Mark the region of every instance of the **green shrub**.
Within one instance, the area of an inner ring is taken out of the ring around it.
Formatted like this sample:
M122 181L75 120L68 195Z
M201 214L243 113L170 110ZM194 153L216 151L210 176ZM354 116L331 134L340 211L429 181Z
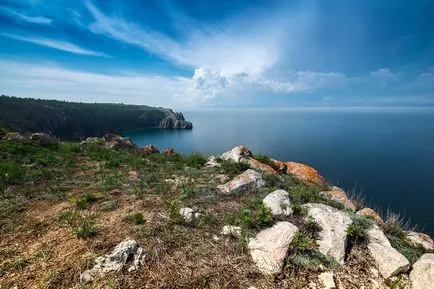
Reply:
M308 209L304 207L298 203L292 203L291 206L294 215L301 216L303 217L308 215Z
M268 187L273 188L286 189L284 184L283 183L280 175L276 174L264 174L263 176L263 180L264 180Z
M4 184L17 184L23 181L24 179L25 173L26 171L24 167L20 164L15 162L7 161L8 162L4 162L0 163L0 178Z
M306 219L303 227L307 234L308 234L311 236L316 236L322 229L318 222L311 216L309 214Z
M181 188L181 199L189 199L193 198L197 196L198 192L194 187L187 185L186 185Z
M334 269L339 267L339 263L331 257L323 255L323 254L315 250L308 250L304 251L301 251L291 255L288 259L288 263L295 265L295 266L303 269L316 270L324 266L327 268Z
M237 211L236 213L227 215L227 218L230 224L235 225L241 226L247 229L261 228L273 222L273 216L270 209L267 207L265 207L260 198L255 198L249 202L246 206Z
M204 166L207 161L205 157L202 154L198 153L193 153L189 155L184 157L184 161L187 166L194 168L200 168Z
M218 168L221 173L225 174L231 178L232 178L247 170L251 168L249 164L241 162L236 163L236 162L231 161L227 160L217 159L220 164L219 168Z
M145 221L143 216L144 215L139 212L135 212L133 213L128 215L124 217L124 221L132 223L136 225L140 225L145 223Z
M66 223L71 227L72 231L78 238L85 239L95 236L97 232L96 229L95 224L91 215L87 214L83 214L77 211L64 211L58 218L59 221Z
M292 247L294 251L303 251L312 248L314 241L310 236L303 233L299 231L298 230L293 239L291 243L291 247Z
M373 226L374 222L374 221L365 217L365 216L353 213L350 213L350 215L352 222L347 228L346 231L348 237L352 239L365 238L368 230Z
M421 246L415 246L409 242L407 238L406 237L402 237L395 235L386 234L392 246L393 247L399 252L407 258L411 264L415 263L425 252L425 249Z
M270 166L274 169L277 170L278 168L275 163L271 160L271 158L265 155L259 154L260 155L255 155L253 158L261 162Z
M83 210L87 209L89 203L95 202L97 199L93 194L89 193L86 193L72 200L78 209Z
M171 220L176 223L181 223L183 220L182 216L180 214L181 205L180 204L177 200L167 200L164 202L165 208L166 210L170 219Z

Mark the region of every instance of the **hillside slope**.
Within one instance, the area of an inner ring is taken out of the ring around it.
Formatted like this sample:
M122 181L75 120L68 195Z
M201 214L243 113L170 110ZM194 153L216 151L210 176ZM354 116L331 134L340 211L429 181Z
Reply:
M255 155L245 147L239 146L219 156L211 156L208 160L199 154L183 156L170 149L159 154L156 148L140 148L119 137L91 139L81 143L60 142L37 133L30 139L0 140L0 288L258 288L355 288L396 288L429 289L434 281L434 244L429 236L406 229L394 214L384 220L374 211L336 187L332 187L316 170L304 164L276 161L265 156ZM127 142L123 145L113 146L113 142Z
M35 131L48 133L57 137L64 139L80 139L92 136L101 136L105 133L109 132L119 134L120 132L138 129L159 127L164 128L192 128L192 124L185 121L182 113L175 113L169 109L159 108L139 105L79 103L51 100L46 100L0 96L0 127L4 127L14 131L29 132Z

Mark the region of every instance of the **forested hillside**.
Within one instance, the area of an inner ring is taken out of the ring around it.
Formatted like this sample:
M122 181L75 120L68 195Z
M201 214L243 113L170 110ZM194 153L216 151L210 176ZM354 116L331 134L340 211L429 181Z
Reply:
M139 105L80 103L52 100L47 100L24 98L10 97L2 95L0 98L0 126L14 131L27 132L45 132L64 139L78 139L90 136L100 136L107 132L118 133L125 131L144 128L159 127L160 122L165 118L173 116L173 110Z

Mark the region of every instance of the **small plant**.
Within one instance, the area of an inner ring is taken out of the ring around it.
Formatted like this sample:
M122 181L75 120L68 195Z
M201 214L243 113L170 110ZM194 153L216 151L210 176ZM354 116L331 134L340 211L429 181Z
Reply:
M165 201L165 207L168 214L169 219L176 223L181 223L183 220L182 216L180 214L180 210L181 206L180 203L176 200L169 200Z
M116 201L107 201L102 204L101 210L106 212L115 210L117 208L117 204Z
M43 260L48 260L52 257L53 253L53 248L49 247L44 247L37 251L36 257Z
M389 209L386 213L386 219L383 226L383 230L386 234L398 237L398 238L405 239L406 235L405 231L409 231L415 229L411 227L409 219L407 219L403 216L399 214L391 212Z
M292 207L293 213L294 215L301 216L303 217L308 215L308 209L304 207L298 203L295 203L291 204L291 209Z
M425 249L421 246L416 246L410 243L406 237L402 238L399 236L387 234L387 236L392 246L393 247L399 252L407 258L412 265L415 262L425 253Z
M194 168L201 168L207 161L205 157L202 154L198 153L193 153L189 155L184 157L184 161L187 166Z
M21 164L13 162L3 162L5 163L0 163L0 180L5 184L16 184L20 182L24 179L25 173L25 169Z
M306 219L305 221L304 228L307 234L308 234L311 236L316 236L318 232L320 232L322 229L320 225L318 223L313 217L309 215Z
M73 200L73 201L78 209L83 210L87 209L89 203L95 202L97 199L93 194L89 193L86 193L82 195L81 196L74 199Z
M314 240L309 236L299 231L298 230L293 239L291 243L291 247L292 247L294 251L303 251L309 249L311 249L314 243Z
M365 238L368 230L373 226L374 222L374 221L370 219L365 217L365 216L353 213L350 213L350 215L352 222L347 228L346 231L348 237L352 239Z
M265 207L260 198L255 198L248 203L245 207L238 210L235 214L231 214L226 217L231 224L241 226L247 229L251 229L263 227L273 222L273 216L270 209L267 207Z
M139 212L135 212L133 213L128 215L124 217L124 221L132 223L136 225L139 225L144 224L145 221L143 216L144 215Z
M366 207L366 195L360 190L361 191L356 191L356 189L354 188L350 190L349 194L349 198L355 206L356 207L356 211L358 211Z
M97 232L96 228L91 215L87 214L83 214L79 212L75 211L66 211L61 214L58 218L59 221L67 223L71 227L73 232L78 238L85 239L95 236Z
M288 259L289 262L297 267L305 269L315 270L320 268L324 266L331 269L339 268L339 264L332 257L326 256L319 252L315 250L305 250L307 251L302 251L291 255Z
M245 171L251 168L249 164L241 162L237 163L229 160L224 160L220 159L218 160L220 164L219 169L220 172L227 175L231 178L236 176Z
M275 163L271 160L271 158L265 155L259 154L257 156L256 154L253 158L261 162L270 166L274 169L277 170L278 168Z
M59 271L58 271L54 269L49 271L43 276L42 281L42 288L46 289L57 288L54 283L58 280L60 276Z
M263 179L267 185L271 188L278 188L285 189L285 187L282 183L281 177L277 174L264 174Z
M197 196L198 192L195 188L191 186L186 185L181 188L181 199L189 199L193 198Z

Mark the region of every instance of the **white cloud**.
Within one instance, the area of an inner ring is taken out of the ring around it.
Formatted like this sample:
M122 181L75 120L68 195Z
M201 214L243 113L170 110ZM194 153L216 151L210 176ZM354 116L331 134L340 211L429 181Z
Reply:
M75 54L88 55L92 56L105 57L111 57L103 53L94 51L83 48L74 44L68 42L49 39L44 38L30 37L22 36L13 34L5 33L0 33L0 36L6 37L12 39L26 42L63 51L69 52Z
M34 24L47 25L51 25L52 21L52 19L46 17L40 16L30 16L20 12L4 7L0 7L0 13L14 19L18 21L23 22Z
M32 64L0 59L0 86L3 94L27 97L61 99L72 101L125 103L136 104L142 104L158 106L192 106L191 102L198 103L204 99L194 88L191 79L180 77L171 77L153 76L133 74L109 75L71 70L59 67L52 64Z

